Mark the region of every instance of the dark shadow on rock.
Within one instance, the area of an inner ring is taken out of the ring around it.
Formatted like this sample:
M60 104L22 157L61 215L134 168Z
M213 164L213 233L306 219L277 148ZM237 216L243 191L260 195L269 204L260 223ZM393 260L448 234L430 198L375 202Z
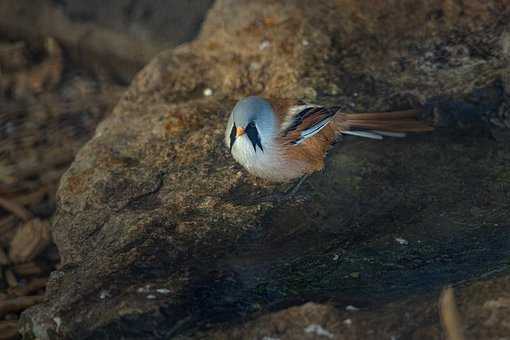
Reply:
M309 179L300 190L301 198L276 208L266 215L260 227L245 235L227 257L220 259L215 267L207 266L211 272L230 271L236 283L223 292L214 289L214 304L207 298L199 302L212 320L221 315L220 311L231 311L232 317L244 315L256 306L261 309L290 300L297 301L333 302L346 305L354 301L357 306L369 307L393 300L438 290L445 285L464 283L474 279L507 273L510 250L509 218L507 198L508 183L498 181L497 174L509 162L497 155L508 147L486 138L466 137L453 141L447 136L426 136L401 141L371 142L347 141L332 151L327 169Z

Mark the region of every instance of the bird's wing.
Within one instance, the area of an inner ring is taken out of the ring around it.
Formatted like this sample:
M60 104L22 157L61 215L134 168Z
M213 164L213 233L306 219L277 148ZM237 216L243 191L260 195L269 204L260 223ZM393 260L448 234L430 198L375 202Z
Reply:
M316 105L303 105L291 106L287 111L287 115L281 126L281 137L285 144L290 144L297 145L310 138L315 135L330 123L337 112L339 108L333 107L329 108Z

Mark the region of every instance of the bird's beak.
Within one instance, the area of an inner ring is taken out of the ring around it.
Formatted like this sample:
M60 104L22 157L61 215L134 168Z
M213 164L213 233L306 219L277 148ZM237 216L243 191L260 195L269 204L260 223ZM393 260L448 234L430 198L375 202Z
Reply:
M245 129L240 127L237 127L236 130L236 137L238 137L244 134L245 133Z

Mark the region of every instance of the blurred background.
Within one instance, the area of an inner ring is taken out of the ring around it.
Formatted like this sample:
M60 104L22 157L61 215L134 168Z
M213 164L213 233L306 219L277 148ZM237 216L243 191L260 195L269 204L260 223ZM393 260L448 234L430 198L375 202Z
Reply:
M49 273L59 265L59 255L51 240L49 223L55 211L55 194L60 177L70 164L79 148L90 138L98 122L110 112L136 72L160 51L193 39L198 33L206 12L212 4L212 0L179 1L175 0L0 0L0 339L17 338L16 324L21 311L41 301Z

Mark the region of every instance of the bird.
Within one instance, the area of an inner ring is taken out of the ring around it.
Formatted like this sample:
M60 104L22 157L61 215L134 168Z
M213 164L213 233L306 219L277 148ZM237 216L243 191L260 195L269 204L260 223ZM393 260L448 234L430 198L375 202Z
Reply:
M274 182L289 182L295 179L304 177L324 168L326 153L341 135L350 135L379 140L385 137L404 137L411 132L429 132L434 128L424 122L418 121L416 117L417 110L371 113L344 113L339 106L326 106L306 103L300 100L284 98L264 98L257 96L249 96L238 101L231 112L225 129L225 143L233 157L240 164L252 175Z

